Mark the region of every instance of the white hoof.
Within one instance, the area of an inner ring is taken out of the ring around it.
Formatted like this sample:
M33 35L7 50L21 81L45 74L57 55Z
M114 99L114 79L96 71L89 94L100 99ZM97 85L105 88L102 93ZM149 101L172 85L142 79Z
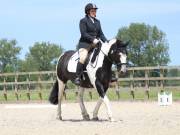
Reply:
M95 121L99 121L99 118L97 117L93 117L92 120Z
M109 121L111 122L115 122L115 119L111 117L109 117Z
M62 116L57 116L56 120L57 119L58 120L62 120Z
M83 120L89 121L90 119L89 115L88 114L83 116Z

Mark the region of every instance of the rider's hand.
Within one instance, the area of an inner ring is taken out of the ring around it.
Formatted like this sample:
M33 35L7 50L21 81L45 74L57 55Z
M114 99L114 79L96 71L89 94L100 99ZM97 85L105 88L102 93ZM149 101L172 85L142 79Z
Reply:
M105 43L109 43L109 40L106 40Z
M102 44L101 42L98 42L96 45L97 48L101 48Z
M95 38L93 41L93 45L94 43L95 45L100 42L99 40Z

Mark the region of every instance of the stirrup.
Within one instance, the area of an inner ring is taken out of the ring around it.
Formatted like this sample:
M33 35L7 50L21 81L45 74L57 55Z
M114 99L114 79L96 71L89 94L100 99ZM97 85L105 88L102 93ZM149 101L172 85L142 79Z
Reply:
M76 85L80 85L81 79L78 77L77 77L74 82Z

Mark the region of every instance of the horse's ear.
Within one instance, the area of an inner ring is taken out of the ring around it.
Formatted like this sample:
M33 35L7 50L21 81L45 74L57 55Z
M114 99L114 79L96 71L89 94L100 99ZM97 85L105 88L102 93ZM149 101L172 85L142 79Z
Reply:
M130 40L126 42L124 44L125 47L130 44Z
M129 45L130 41L131 40L124 42L121 40L117 39L117 44L123 47L127 47L125 46Z
M122 40L118 39L117 38L116 43L119 45L123 43Z

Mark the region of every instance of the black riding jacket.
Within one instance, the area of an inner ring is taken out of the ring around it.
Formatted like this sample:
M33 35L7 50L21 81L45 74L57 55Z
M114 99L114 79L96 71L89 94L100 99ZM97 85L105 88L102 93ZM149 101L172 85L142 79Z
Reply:
M107 40L102 31L100 21L98 19L94 18L94 24L92 21L90 17L86 15L83 19L80 20L80 24L79 24L81 35L81 37L79 41L80 42L93 43L93 41L95 38L99 38L100 39L104 42L107 41Z

